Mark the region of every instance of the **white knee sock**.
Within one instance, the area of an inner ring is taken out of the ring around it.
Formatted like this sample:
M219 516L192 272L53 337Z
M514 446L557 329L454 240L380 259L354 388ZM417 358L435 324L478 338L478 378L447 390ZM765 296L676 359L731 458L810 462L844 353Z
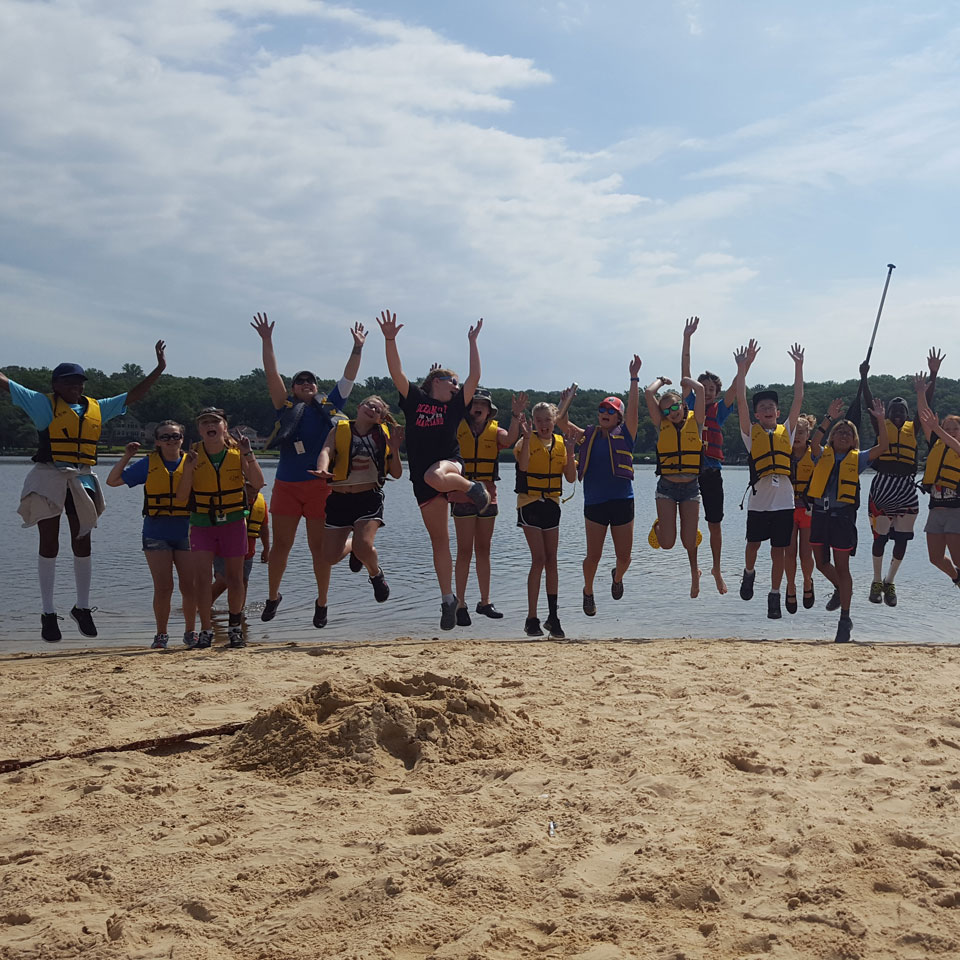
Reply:
M54 593L56 557L49 557L38 556L38 574L43 614L55 613Z
M883 555L881 554L880 556L872 555L873 565L873 577L874 581L882 581L882 575Z
M884 581L888 583L893 583L895 577L902 560L895 557L891 557L888 573Z
M81 609L88 609L90 605L90 588L92 569L92 560L90 556L84 557L74 556L74 567L77 595L77 607Z

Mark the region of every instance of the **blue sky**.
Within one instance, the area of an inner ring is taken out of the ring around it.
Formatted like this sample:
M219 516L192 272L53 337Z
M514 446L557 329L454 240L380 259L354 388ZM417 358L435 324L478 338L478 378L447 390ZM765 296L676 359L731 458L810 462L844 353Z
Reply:
M484 383L558 390L565 383L625 388L630 353L644 357L641 377L676 376L683 319L700 314L693 363L731 378L734 347L755 335L764 346L750 380L767 383L792 376L786 352L793 339L806 345L808 379L852 377L865 350L889 261L897 264L874 357L874 370L900 374L919 368L930 344L945 347L947 376L958 376L951 341L960 303L960 252L956 229L960 173L960 32L956 3L717 3L706 0L334 3L309 0L53 0L0 4L0 305L7 320L2 362L49 366L67 358L112 371L128 360L150 366L153 340L166 338L171 373L233 377L259 365L259 340L247 324L257 309L276 319L280 367L338 374L350 345L347 326L390 306L406 324L399 344L407 371L416 376L434 360L464 370L468 324L483 315ZM386 373L381 338L374 328L360 375Z

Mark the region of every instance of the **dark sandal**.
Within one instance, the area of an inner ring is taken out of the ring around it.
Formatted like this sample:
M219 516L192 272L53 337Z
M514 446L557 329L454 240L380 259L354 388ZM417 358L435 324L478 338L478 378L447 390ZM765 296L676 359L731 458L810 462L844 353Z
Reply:
M814 587L812 586L808 589L804 589L803 594L803 605L804 609L812 609L815 603L815 596Z
M788 593L785 594L785 608L789 614L794 614L797 612L798 608L796 593Z

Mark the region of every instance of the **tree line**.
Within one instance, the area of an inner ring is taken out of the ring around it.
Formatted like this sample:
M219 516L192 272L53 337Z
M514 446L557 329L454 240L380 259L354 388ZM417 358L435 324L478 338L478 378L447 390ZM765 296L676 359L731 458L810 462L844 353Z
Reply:
M164 374L143 400L129 411L143 423L172 419L185 423L190 439L197 439L194 420L198 410L209 405L224 409L232 426L244 425L254 428L259 436L267 436L273 428L275 418L263 369L258 368L235 379L183 377ZM0 393L0 453L32 453L36 448L37 432L24 412L13 406L7 393ZM126 392L145 376L141 366L129 362L118 372L108 374L96 368L87 368L86 394L100 399ZM850 402L856 394L858 379L842 381L805 382L803 410L821 417L835 396ZM355 385L345 408L346 416L355 417L357 402L372 394L382 395L399 423L405 420L397 405L397 391L389 377L369 377ZM595 422L598 403L606 396L620 396L626 403L626 393L596 388L581 388L570 407L570 420L582 426ZM874 396L887 400L895 396L905 397L911 410L916 406L912 374L900 376L872 375L869 382ZM942 415L960 411L960 379L938 378L933 407ZM4 368L9 378L34 390L49 392L51 369L11 366ZM656 430L647 413L641 390L640 416L636 446L637 456L653 456L656 446ZM743 453L735 410L724 425L725 448L733 462ZM509 427L513 389L490 388L502 427ZM774 383L752 385L747 392L771 388L779 392L781 412L785 416L792 402L793 386ZM530 406L541 401L558 402L561 386L555 391L527 390ZM868 417L864 412L861 443L865 446L874 440ZM319 381L320 391L330 391L337 381L333 379Z

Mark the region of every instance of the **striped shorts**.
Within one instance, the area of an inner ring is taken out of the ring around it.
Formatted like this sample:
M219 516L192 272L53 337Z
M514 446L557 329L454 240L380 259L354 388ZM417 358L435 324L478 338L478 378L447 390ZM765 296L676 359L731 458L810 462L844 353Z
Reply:
M872 516L881 515L891 517L906 515L916 515L919 511L919 499L914 475L900 476L881 473L876 473L871 484L869 496L869 508Z

